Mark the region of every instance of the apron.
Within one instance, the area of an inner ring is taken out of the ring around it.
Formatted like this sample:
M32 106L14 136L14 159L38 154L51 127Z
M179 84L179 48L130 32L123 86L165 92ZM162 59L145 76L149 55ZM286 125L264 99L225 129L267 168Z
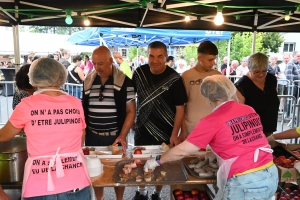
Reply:
M221 200L223 196L228 177L229 171L230 173L231 166L238 158L238 156L236 157L225 160L223 159L213 151L212 147L211 149L215 155L216 155L219 167L219 169L217 173L217 183L218 191L214 199L215 200ZM269 144L268 144L265 146L257 148L254 152L254 162L257 162L260 150L263 151L270 153L271 153L274 151L271 149ZM215 107L212 112L213 112L223 105L229 102L234 100L228 100L230 101L226 101Z
M219 156L212 150L215 154L216 155L219 167L219 169L217 173L217 186L219 190L218 191L214 199L215 200L221 200L223 196L224 192L231 166L235 161L238 157L231 158L226 160L223 159ZM260 151L264 151L268 153L272 153L274 151L269 147L271 146L267 145L262 147L257 148L254 152L254 162L257 162L259 154Z
M55 187L53 181L51 171L51 167L53 167L55 163L56 165L56 177L59 178L64 177L64 173L63 166L61 160L61 156L66 157L73 157L77 156L77 160L82 163L83 163L85 174L86 172L87 177L89 177L88 171L87 170L85 161L84 156L81 149L76 152L59 154L60 148L59 146L58 148L55 155L41 156L37 156L33 157L29 156L25 164L24 174L22 190L22 196L23 196L27 182L30 172L31 167L33 162L33 160L43 158L50 158L50 162L48 168L47 177L48 175L47 184L47 191L55 191Z

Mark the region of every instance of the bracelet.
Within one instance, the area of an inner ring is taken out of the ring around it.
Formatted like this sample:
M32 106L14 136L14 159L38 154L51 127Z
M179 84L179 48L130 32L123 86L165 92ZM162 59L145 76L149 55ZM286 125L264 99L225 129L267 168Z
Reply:
M159 165L163 165L162 164L160 160L156 160L156 161Z
M296 129L296 131L299 135L300 133L300 127L299 125Z

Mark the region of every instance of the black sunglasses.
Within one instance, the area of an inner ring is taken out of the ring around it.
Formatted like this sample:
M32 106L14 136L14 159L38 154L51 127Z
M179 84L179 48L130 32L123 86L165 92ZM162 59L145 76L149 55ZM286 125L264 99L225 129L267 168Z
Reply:
M99 96L99 101L101 102L104 98L103 92L105 87L105 85L101 85L100 87Z

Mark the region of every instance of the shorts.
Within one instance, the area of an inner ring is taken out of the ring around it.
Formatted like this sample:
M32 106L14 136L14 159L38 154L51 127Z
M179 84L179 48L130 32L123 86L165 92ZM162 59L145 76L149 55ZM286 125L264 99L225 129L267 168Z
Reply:
M92 132L87 128L86 129L85 146L108 146L113 144L115 140L118 136L118 134L117 132L117 136L101 136L96 134Z
M222 200L250 200L254 199L265 200L271 200L277 189L278 183L278 172L277 168L274 163L272 166L263 170L243 175L239 176L234 176L226 181L227 182Z
M56 199L65 200L71 200L69 199L76 200L89 200L91 199L90 190L90 186L88 186L80 190L76 191L69 191L62 193L49 195L24 198L24 200L58 200Z

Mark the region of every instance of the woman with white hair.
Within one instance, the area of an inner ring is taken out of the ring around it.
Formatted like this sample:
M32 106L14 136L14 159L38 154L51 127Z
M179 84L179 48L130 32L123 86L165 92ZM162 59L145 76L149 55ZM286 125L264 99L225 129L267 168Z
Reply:
M250 106L259 114L263 127L263 131L267 137L277 130L277 122L279 105L280 103L277 94L277 78L273 75L268 72L268 58L265 54L259 53L255 53L249 57L248 62L248 66L250 70L247 74L238 80L235 84L237 88L238 92L237 92L240 102Z
M80 100L63 92L60 88L65 82L67 77L67 71L63 65L51 58L40 58L32 63L28 74L30 84L38 89L33 95L25 98L20 102L13 112L9 120L4 127L0 129L0 141L7 141L11 139L23 129L27 137L27 146L28 158L25 165L23 184L22 197L26 200L32 199L36 200L43 199L77 199L79 200L90 199L89 187L91 183L86 167L85 160L81 147L82 147L85 135L85 125L84 114Z
M205 78L201 85L200 92L209 102L213 109L211 114L201 119L194 129L185 141L166 152L160 156L146 162L144 169L146 171L166 162L177 160L196 152L200 149L204 149L209 145L218 158L219 168L217 175L217 185L219 189L215 199L231 200L244 199L271 199L277 189L278 177L278 171L272 160L273 160L272 151L262 130L262 126L258 114L249 106L236 102L236 89L232 82L226 77L222 75L213 75Z

